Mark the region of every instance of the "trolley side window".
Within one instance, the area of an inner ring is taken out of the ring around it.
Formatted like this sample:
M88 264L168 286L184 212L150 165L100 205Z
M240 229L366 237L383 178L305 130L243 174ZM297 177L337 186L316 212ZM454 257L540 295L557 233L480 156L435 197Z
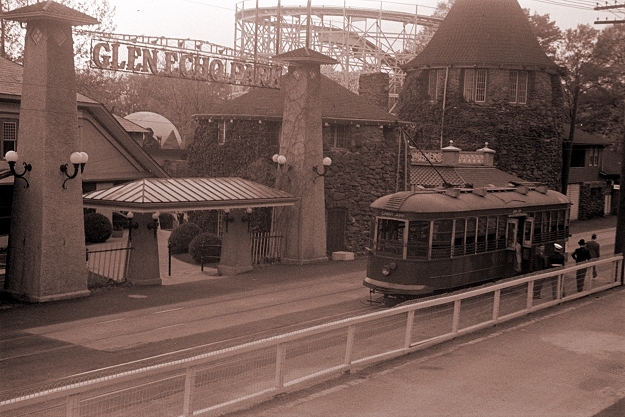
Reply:
M410 221L409 223L407 249L407 257L414 259L428 259L428 253L430 234L430 221Z
M475 253L476 245L476 236L477 218L468 218L466 221L466 226L465 249L465 253L468 255Z
M506 236L507 220L508 220L507 216L498 216L497 229L497 249L502 249L506 248Z
M533 213L534 222L533 243L536 244L543 242L542 229L542 216L543 212L535 212L537 213Z
M377 231L376 252L378 253L389 254L401 257L403 257L404 237L404 233L406 222L402 220L387 219L379 218L377 224Z
M478 218L477 239L476 251L479 253L487 251L486 250L487 226L487 217L483 216Z
M432 243L432 259L439 258L449 258L451 255L452 240L453 224L453 219L446 219L444 220L438 220L434 221Z
M493 251L496 249L497 233L497 217L493 216L488 216L487 233L487 251Z
M454 241L453 256L460 256L464 255L465 239L466 219L456 219L455 224L455 232Z

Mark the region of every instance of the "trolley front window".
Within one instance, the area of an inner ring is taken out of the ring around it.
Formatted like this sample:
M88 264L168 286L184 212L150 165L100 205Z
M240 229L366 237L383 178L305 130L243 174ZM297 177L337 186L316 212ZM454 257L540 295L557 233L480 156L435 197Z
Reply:
M377 222L377 229L376 252L380 254L387 254L397 256L403 258L404 238L404 234L406 222L402 220L387 219L379 218Z

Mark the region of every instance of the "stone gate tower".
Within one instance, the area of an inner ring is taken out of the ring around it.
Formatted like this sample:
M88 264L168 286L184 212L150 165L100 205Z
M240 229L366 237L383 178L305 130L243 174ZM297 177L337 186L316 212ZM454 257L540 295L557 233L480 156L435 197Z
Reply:
M563 125L563 97L560 80L560 69L543 51L536 38L523 11L516 0L456 0L445 19L423 51L403 67L407 75L399 100L399 119L414 121L417 127L417 146L427 149L446 147L451 139L461 149L480 149L486 141L496 152L495 165L500 169L530 181L542 182L556 191L561 185Z
M69 156L79 150L77 99L76 93L72 26L98 23L96 19L52 1L41 2L5 13L3 18L18 21L27 25L24 54L24 66L17 149L20 160L32 165L32 171L27 174L28 187L16 179L14 188L7 271L5 290L18 298L38 302L88 295L81 179L80 168L75 179L65 182L67 175L59 168L67 163L70 176L74 170Z

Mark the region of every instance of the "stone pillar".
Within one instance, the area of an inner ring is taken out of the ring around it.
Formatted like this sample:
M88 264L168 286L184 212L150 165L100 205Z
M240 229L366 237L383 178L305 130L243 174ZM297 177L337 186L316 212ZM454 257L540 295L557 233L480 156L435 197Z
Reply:
M224 231L222 239L222 246L220 262L218 266L219 275L234 275L246 272L253 269L251 254L250 238L248 232L248 224L244 219L246 212L242 209L233 209L227 215L227 225L224 224Z
M20 299L37 302L77 297L88 295L81 176L80 171L76 178L66 182L66 189L62 188L66 175L58 168L68 162L70 175L75 169L69 162L70 154L78 150L78 124L72 31L72 25L98 23L95 19L55 3L42 2L9 12L3 18L27 23L24 54L24 66L17 149L20 160L32 164L32 170L27 176L30 186L25 188L20 180L15 182L13 198L7 277L5 281L5 291Z
M294 206L279 209L276 218L277 228L284 234L282 258L282 263L291 263L302 264L323 261L327 261L325 211L324 178L317 175L313 170L313 166L318 166L321 172L323 155L321 105L320 98L320 64L301 62L296 66L290 66L288 72L282 79L285 99L280 144L280 153L286 157L286 165L279 169L276 184L277 188L300 198Z
M137 228L132 230L132 239L131 243L132 249L130 250L127 274L127 278L128 282L134 285L161 285L158 246L158 233L155 233L155 223L152 217L152 213L136 213L133 218L133 223L136 222Z

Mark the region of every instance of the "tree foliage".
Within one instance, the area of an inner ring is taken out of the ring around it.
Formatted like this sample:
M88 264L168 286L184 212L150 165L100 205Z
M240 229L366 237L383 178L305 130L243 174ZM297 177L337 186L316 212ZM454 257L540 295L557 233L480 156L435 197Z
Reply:
M113 22L113 17L115 13L115 7L110 5L109 0L56 0L57 2L86 14L98 20L101 23L85 29L100 31L115 31L115 26ZM22 63L23 57L24 42L26 29L21 26L19 22L4 20L2 27L4 34L4 43L3 48L0 52L6 58L18 63ZM88 65L90 40L87 36L79 35L74 35L74 47L76 55L76 64L83 67ZM4 0L0 4L3 6L1 12L6 12L26 6L33 2L30 0Z

